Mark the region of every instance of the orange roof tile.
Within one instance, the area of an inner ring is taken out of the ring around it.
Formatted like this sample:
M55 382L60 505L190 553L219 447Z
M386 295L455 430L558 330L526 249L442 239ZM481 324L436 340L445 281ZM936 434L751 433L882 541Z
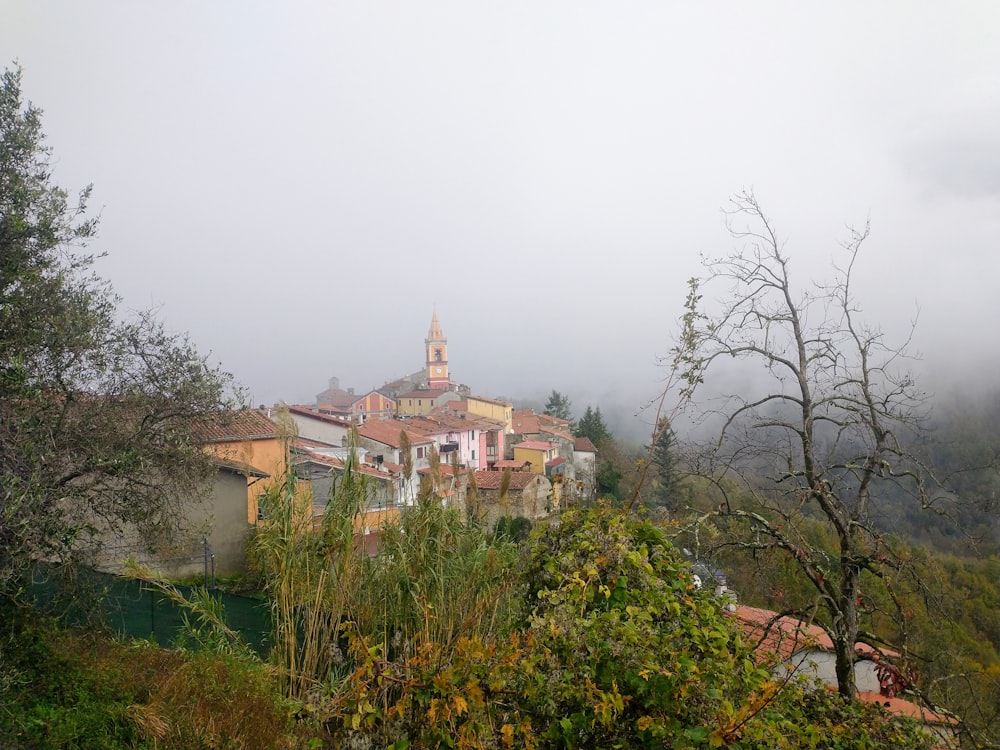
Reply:
M503 459L495 462L494 467L497 469L511 468L516 470L525 468L530 462L522 460L513 460Z
M358 428L358 434L362 437L395 448L399 448L400 439L400 432L405 431L412 445L425 445L433 442L428 436L416 430L409 428L404 422L397 420L381 420L373 421L369 420Z
M598 453L596 447L588 437L577 437L574 441L574 451Z
M891 713L916 719L924 723L957 725L958 721L953 717L939 713L915 703L899 697L887 697L878 693L864 692L859 692L857 696L859 700L870 703L874 703L882 706Z
M825 629L818 625L806 623L790 615L781 615L771 610L742 605L738 605L734 614L744 632L753 642L760 661L774 663L787 660L796 653L809 648L826 651L833 651L833 642ZM858 642L855 647L857 653L867 656L871 656L880 652L868 644ZM890 656L898 656L897 652L882 648L881 653Z
M474 472L477 487L481 489L496 490L500 488L504 472L500 471L478 470ZM537 477L541 477L541 475L528 472L510 472L510 479L509 490L521 491Z

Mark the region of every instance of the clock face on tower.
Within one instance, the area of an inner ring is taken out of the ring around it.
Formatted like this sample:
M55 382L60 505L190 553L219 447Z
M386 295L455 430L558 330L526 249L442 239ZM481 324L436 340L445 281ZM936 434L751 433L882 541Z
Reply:
M436 370L436 374L440 375L442 371L442 369L441 367L437 367Z

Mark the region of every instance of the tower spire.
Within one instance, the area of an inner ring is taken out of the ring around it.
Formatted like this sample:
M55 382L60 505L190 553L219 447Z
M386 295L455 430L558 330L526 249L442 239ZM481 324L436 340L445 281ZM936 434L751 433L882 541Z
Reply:
M447 340L443 334L435 308L433 314L428 336L425 341L427 358L426 363L426 371L428 386L433 389L450 389L450 374L448 369Z

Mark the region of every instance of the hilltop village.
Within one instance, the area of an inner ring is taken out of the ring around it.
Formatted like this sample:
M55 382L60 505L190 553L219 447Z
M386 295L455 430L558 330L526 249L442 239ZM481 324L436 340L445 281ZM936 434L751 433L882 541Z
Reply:
M514 409L511 402L476 394L467 386L451 382L447 340L435 311L425 341L425 367L412 374L363 393L341 388L335 376L311 404L282 405L238 412L230 419L201 428L201 438L220 459L220 471L247 477L246 517L230 511L231 524L219 523L226 514L213 508L213 551L220 570L240 567L240 528L268 517L262 493L289 470L300 483L309 483L315 519L321 518L332 488L352 461L352 469L366 478L367 503L358 530L370 548L377 544L379 529L403 507L413 505L422 491L436 494L444 505L475 513L483 522L492 525L502 516L538 520L563 505L593 498L597 449L587 437L574 437L568 421L526 409Z

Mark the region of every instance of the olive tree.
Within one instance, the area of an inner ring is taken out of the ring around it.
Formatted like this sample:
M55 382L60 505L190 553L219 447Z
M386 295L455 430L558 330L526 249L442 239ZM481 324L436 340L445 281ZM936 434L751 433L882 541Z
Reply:
M88 187L75 200L52 182L51 152L44 142L40 109L22 101L20 69L4 71L0 84L0 596L14 595L32 561L72 562L93 542L128 527L154 542L178 526L180 501L202 492L214 465L191 434L193 422L225 404L230 380L226 374L208 365L185 336L169 333L151 312L123 319L112 287L93 272L95 257L85 246L95 236L96 220L87 216Z
M891 345L882 331L863 322L852 284L856 260L870 230L852 230L843 246L843 261L833 263L833 280L801 287L792 282L791 263L774 226L751 191L733 197L727 226L740 247L728 257L704 260L707 273L691 296L675 361L682 370L686 396L724 365L741 367L741 392L692 402L715 436L694 469L711 479L723 500L712 517L727 543L755 556L776 553L787 558L816 594L811 603L834 643L839 691L847 699L855 695L855 650L857 641L874 641L874 635L864 632L858 610L866 585L885 586L897 560L877 524L878 505L884 498L904 495L924 506L931 504L931 476L909 448L908 436L918 429L924 399L907 370L906 343ZM702 298L719 287L724 289L710 311ZM816 518L823 523L825 541L808 531Z

